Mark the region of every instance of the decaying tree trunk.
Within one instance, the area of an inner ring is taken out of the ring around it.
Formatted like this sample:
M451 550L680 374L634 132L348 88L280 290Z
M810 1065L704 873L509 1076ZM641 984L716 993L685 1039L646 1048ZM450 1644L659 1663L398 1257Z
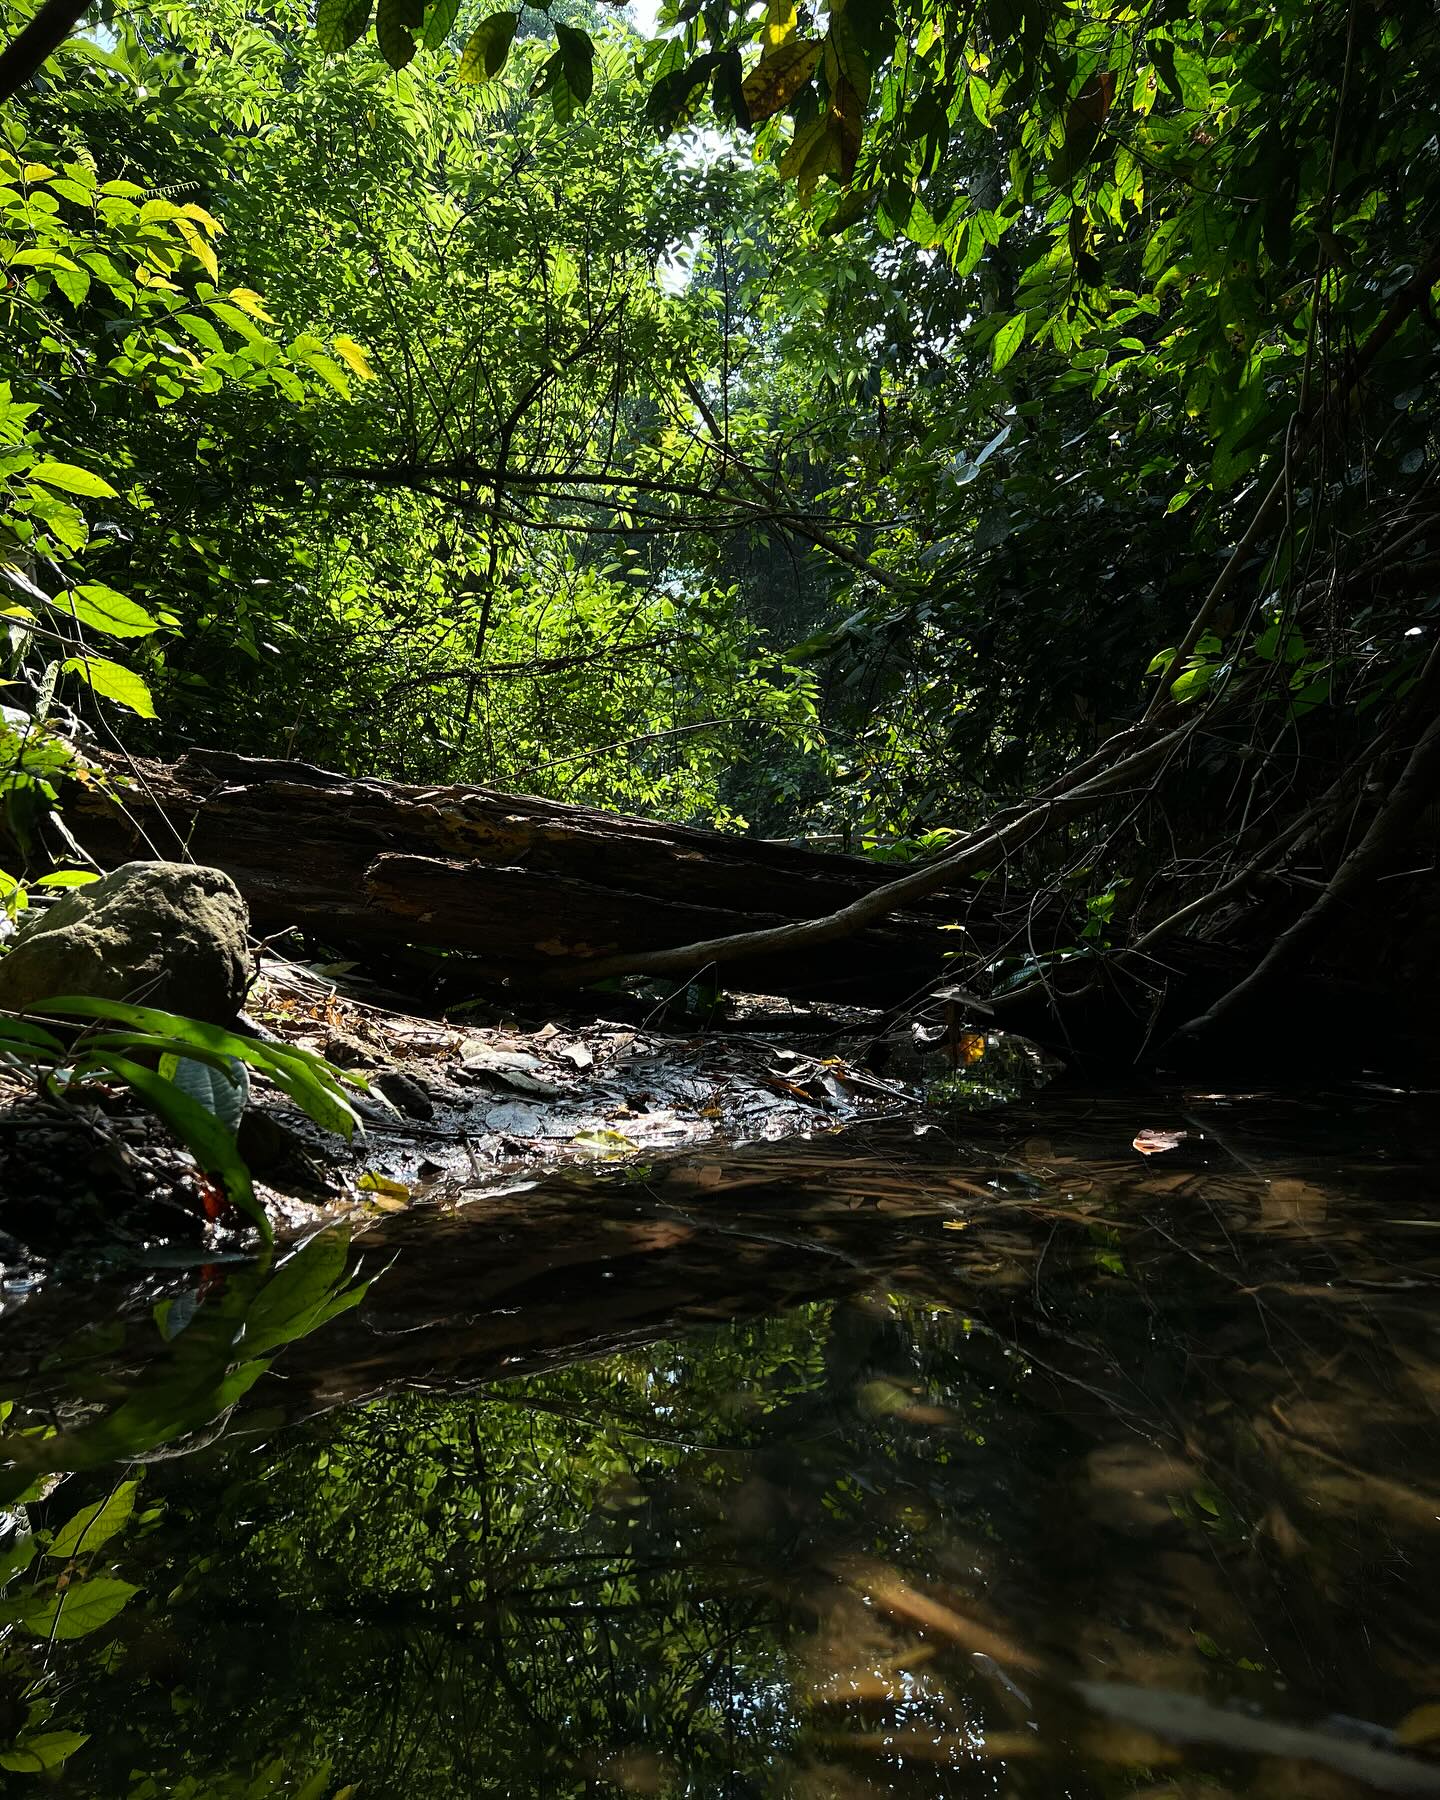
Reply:
M881 888L892 873L863 860L468 787L421 787L345 777L297 763L253 760L218 752L193 751L174 764L113 762L116 776L133 767L139 779L123 793L123 811L94 793L70 803L68 815L87 848L103 863L183 853L229 872L248 901L258 931L297 924L336 942L419 944L466 952L478 977L551 987L595 961L822 918ZM945 973L947 953L998 948L1016 929L1053 927L1053 907L1036 913L1018 896L1006 904L972 881L870 925L845 941L726 963L725 986L806 997L892 1004ZM694 968L668 971L672 979L705 976L703 957Z

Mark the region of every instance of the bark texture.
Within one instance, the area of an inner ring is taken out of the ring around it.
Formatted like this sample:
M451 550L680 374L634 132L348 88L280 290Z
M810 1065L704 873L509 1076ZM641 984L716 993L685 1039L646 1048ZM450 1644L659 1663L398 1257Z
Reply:
M495 980L549 987L603 959L818 919L867 896L894 876L870 862L470 787L424 788L341 776L300 763L253 760L220 752L193 751L174 764L136 763L137 783L124 791L124 811L92 793L73 805L69 814L87 848L104 863L180 852L226 871L249 903L257 931L300 924L337 941L423 944L467 953ZM1019 896L1010 907L972 880L867 927L848 940L725 965L726 985L805 997L891 1004L945 972L947 952L998 947L1008 936L1006 916L1034 931L1038 921ZM705 974L703 962L671 978Z

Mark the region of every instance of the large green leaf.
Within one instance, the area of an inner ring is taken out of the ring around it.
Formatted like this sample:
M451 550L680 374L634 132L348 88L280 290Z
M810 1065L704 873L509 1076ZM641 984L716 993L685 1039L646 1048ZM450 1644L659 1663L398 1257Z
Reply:
M415 33L423 21L424 11L423 0L378 0L376 19L376 39L382 55L391 68L398 71L409 63L418 48Z
M651 123L664 135L690 124L695 114L696 106L707 84L720 68L725 59L721 52L710 51L660 77L652 84L647 101L647 115Z
M255 1195L247 1169L236 1148L233 1135L207 1109L156 1072L110 1051L92 1052L87 1061L107 1069L122 1078L169 1125L205 1172L220 1179L231 1202L251 1218L267 1243L273 1234L267 1215Z
M457 77L461 82L476 83L495 78L504 67L520 16L518 10L493 13L481 21L466 44L457 69Z
M438 50L444 46L455 27L461 6L461 0L433 0L426 15L422 41L424 47L431 50Z
M150 635L159 629L159 622L143 607L103 583L88 582L59 594L49 604L71 616L80 624L116 637L134 637Z
M50 1557L65 1559L94 1552L124 1528L132 1514L139 1481L131 1480L121 1484L105 1499L80 1509L56 1533L46 1553Z
M62 666L65 671L79 674L95 694L119 704L147 719L154 719L156 714L150 690L142 678L133 671L109 659L87 655L68 658Z
M247 1310L243 1343L248 1354L261 1355L304 1335L337 1311L358 1303L367 1284L359 1284L342 1293L339 1289L344 1275L349 1246L349 1229L343 1226L320 1231L286 1260Z
M89 1741L90 1734L71 1731L58 1731L28 1736L9 1750L0 1753L0 1767L18 1773L41 1774L59 1767Z
M245 1064L237 1058L227 1058L222 1065L192 1055L180 1056L172 1055L165 1058L160 1073L175 1083L176 1087L203 1106L233 1135L237 1132L249 1097L249 1079Z
M27 472L30 478L44 483L49 486L81 497L98 498L118 498L116 489L104 478L77 466L50 459L44 459L34 464Z
M993 364L997 373L1004 369L1017 352L1024 340L1026 328L1026 318L1024 314L1018 314L1005 321L996 335L993 347Z
M214 1064L235 1057L270 1077L315 1120L350 1137L359 1119L343 1092L343 1083L369 1093L369 1084L364 1076L335 1068L318 1055L293 1046L263 1042L160 1010L86 996L58 996L35 1004L35 1013L111 1021L131 1028L126 1035L104 1034L90 1041L93 1048L122 1051L141 1047L175 1055L198 1054Z
M316 21L317 39L322 52L333 54L347 49L362 37L369 24L372 0L320 0Z
M99 1576L70 1584L61 1591L39 1597L27 1608L23 1623L37 1637L70 1640L89 1635L114 1619L138 1590L135 1585L115 1577Z
M768 55L752 70L743 83L743 94L751 120L757 124L787 107L806 86L821 58L824 46L820 41L791 37Z
M558 50L567 82L576 100L582 104L591 97L593 86L594 44L586 32L556 21L555 28Z

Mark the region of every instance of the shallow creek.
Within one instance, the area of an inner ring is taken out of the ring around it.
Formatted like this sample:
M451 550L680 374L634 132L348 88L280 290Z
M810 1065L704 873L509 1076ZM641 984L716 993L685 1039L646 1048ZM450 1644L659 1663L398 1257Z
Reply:
M1440 1794L1440 1146L1435 1098L1359 1087L1305 1098L1167 1091L1097 1097L1048 1092L994 1112L883 1119L834 1136L575 1172L375 1223L349 1247L331 1233L276 1270L233 1261L33 1294L0 1324L12 1529L0 1664L0 1742L17 1772L52 1761L46 1791L100 1797L537 1795L1173 1797Z

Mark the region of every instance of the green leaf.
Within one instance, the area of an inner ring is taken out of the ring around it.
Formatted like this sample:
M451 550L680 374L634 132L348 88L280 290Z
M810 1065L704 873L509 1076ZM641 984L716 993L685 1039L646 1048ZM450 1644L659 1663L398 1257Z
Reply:
M267 341L249 317L238 307L228 302L215 300L205 302L209 311L235 331L250 344L259 344Z
M108 659L89 656L76 656L66 660L62 666L65 672L78 673L97 695L123 705L145 719L153 719L157 717L149 689L142 678L129 669Z
M461 0L434 0L427 13L422 39L423 46L431 51L443 48L455 26L460 9Z
M35 1558L37 1547L32 1533L16 1531L8 1544L0 1554L0 1587L4 1586L16 1575L28 1568Z
M423 21L423 0L379 0L376 16L376 39L382 55L389 66L397 71L405 67L413 57L418 47L414 33Z
M646 116L663 137L690 123L695 115L705 85L720 68L725 59L723 52L709 51L680 68L671 70L653 82L646 102Z
M121 1484L106 1499L80 1509L58 1531L45 1553L49 1557L67 1560L97 1550L124 1528L132 1514L138 1481L132 1480Z
M211 352L223 351L223 341L213 325L202 316L188 311L174 314L174 322L184 328L202 347Z
M363 36L369 23L372 0L320 0L316 22L316 34L319 47L324 54L334 54L349 48Z
M75 888L91 884L100 879L100 875L92 870L58 870L37 879L32 885L39 888Z
M0 1768L21 1773L42 1773L58 1767L88 1742L90 1734L69 1731L40 1734L27 1738L8 1751L0 1753Z
M590 98L593 88L594 45L588 34L556 20L555 27L558 49L567 82L577 102L583 103Z
M351 389L345 373L333 359L321 352L304 352L296 359L317 373L346 400L351 399Z
M135 637L149 635L160 629L158 621L144 608L103 583L85 583L54 597L50 604L74 617L78 623L116 637Z
M28 1048L40 1048L61 1056L65 1054L64 1046L54 1034L26 1020L0 1016L0 1045L8 1040Z
M349 1227L342 1226L319 1231L290 1256L259 1294L246 1313L243 1344L247 1355L260 1355L303 1336L333 1304L344 1275L349 1249Z
M29 478L43 482L48 486L83 497L98 498L118 498L117 490L105 479L87 470L62 462L46 459L35 464L28 472Z
M1026 314L1020 313L1007 320L996 335L993 346L993 366L997 373L1003 370L1019 349L1025 337Z
M498 76L505 64L520 16L518 11L491 14L479 23L466 45L457 68L457 79L465 83L478 83Z
M227 1058L225 1066L217 1068L212 1063L192 1057L178 1057L173 1070L161 1070L180 1090L205 1108L233 1137L238 1130L250 1092L249 1077L244 1063L236 1058Z
M232 1135L219 1120L172 1082L125 1057L109 1052L94 1052L88 1060L117 1074L171 1127L205 1172L221 1179L230 1201L251 1218L267 1243L273 1237L268 1217L255 1195L246 1166L236 1150Z
M111 1036L90 1040L96 1049L154 1048L181 1055L194 1051L211 1059L237 1057L272 1078L310 1117L349 1138L359 1120L343 1094L342 1082L368 1093L369 1085L363 1076L334 1068L320 1056L293 1046L264 1043L207 1024L154 1009L84 996L60 996L38 1002L32 1011L115 1021L133 1028L130 1038Z
M54 276L56 286L72 304L78 307L86 299L91 283L91 278L88 272L81 270L57 271Z
M1204 663L1186 669L1171 685L1171 695L1177 701L1185 701L1197 697L1210 685L1219 671L1220 664Z
M36 1637L69 1640L89 1635L114 1619L138 1590L135 1585L113 1577L97 1577L71 1584L59 1593L43 1596L25 1612L23 1623Z

